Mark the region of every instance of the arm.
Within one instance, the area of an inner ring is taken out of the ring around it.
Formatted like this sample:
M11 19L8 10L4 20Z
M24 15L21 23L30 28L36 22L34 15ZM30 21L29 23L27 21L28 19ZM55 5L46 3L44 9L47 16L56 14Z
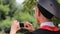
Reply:
M10 32L10 34L16 34L17 31L20 30L19 23L16 19L12 24ZM26 29L30 32L29 33L35 30L32 25L33 24L31 24L28 22L24 22L24 29ZM26 26L27 26L27 27L26 28Z
M12 23L11 27L10 34L16 34L16 32L20 29L19 24L20 23L16 20Z
M12 31L11 29L10 34L16 34L16 31Z

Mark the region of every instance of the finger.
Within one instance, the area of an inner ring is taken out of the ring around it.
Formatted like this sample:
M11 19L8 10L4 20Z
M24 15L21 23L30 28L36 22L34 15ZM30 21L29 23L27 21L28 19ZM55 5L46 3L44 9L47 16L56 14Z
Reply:
M28 24L25 26L31 27L32 25L33 24Z
M31 23L27 22L23 23L26 25L33 25Z
M20 29L19 22L16 23L17 30L19 30Z
M12 25L18 22L16 21L18 20L14 20L12 23Z
M21 28L19 26L19 22L16 23L17 27Z
M24 28L24 29L29 30L29 28L25 27Z
M33 27L32 24L26 24L25 26L26 28L30 28Z

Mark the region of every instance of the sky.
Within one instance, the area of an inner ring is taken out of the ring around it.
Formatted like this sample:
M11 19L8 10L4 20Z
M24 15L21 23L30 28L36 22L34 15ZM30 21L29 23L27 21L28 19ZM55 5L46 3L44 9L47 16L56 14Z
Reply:
M21 4L25 1L23 0L16 0L16 1L17 4Z

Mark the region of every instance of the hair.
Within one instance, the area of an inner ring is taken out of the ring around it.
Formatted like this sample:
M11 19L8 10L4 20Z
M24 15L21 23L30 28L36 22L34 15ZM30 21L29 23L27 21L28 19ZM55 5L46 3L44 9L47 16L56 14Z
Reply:
M39 4L37 2L37 6L39 10L43 15L44 16L49 19L52 19L53 15L48 11Z

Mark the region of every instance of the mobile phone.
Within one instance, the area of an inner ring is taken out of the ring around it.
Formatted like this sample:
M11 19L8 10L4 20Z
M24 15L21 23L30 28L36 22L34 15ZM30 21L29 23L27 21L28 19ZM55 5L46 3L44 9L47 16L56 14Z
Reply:
M19 23L20 27L23 28L24 27L24 23Z

